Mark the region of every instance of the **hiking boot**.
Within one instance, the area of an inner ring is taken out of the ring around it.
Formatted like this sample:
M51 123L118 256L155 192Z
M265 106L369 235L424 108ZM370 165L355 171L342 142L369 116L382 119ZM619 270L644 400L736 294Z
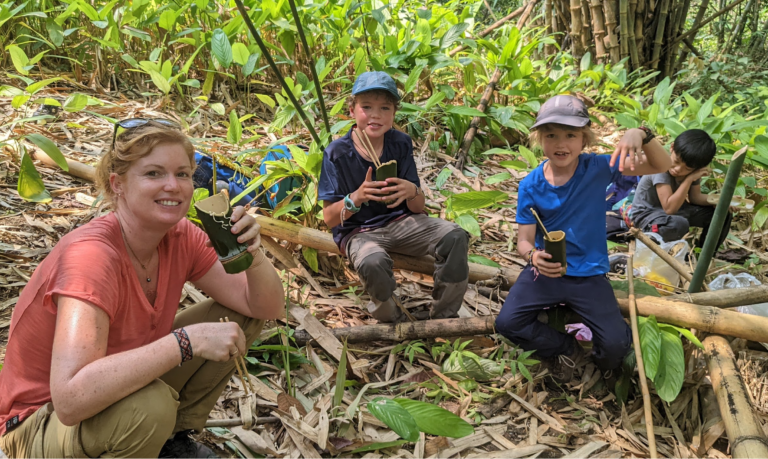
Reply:
M584 352L580 345L576 342L574 352L569 355L562 354L554 358L546 359L542 359L542 367L547 369L550 377L545 379L545 384L552 389L556 389L560 386L570 383L573 378L574 372L577 367L583 363L585 356Z
M614 254L609 256L609 262L610 272L621 274L625 274L627 269L628 257L626 254Z
M166 441L159 454L158 458L218 458L215 452L203 444L192 439L189 435L192 430L177 432L173 438Z

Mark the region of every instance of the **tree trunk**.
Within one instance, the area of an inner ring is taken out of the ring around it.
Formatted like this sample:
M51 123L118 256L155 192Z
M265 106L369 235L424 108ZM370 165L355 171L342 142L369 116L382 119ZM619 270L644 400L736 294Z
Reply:
M629 0L628 23L627 40L631 59L632 69L637 69L640 67L640 63L637 42L635 37L636 23L637 0Z
M590 37L591 33L591 28L590 26L591 20L588 0L581 0L582 28L582 32L581 37L582 41L582 45L585 51L585 52L590 51L591 45L591 41Z
M581 2L580 0L570 0L571 26L571 38L573 55L576 62L579 62L584 54L584 49L581 36L582 32L582 25Z
M554 29L553 28L553 16L552 11L554 7L553 4L553 0L545 0L544 7L545 19L545 23L547 31L547 34L552 34ZM545 44L545 51L546 55L554 54L555 50L555 46L551 44Z
M710 0L701 0L699 8L697 12L696 17L692 26L692 29L696 29L702 21L706 13ZM677 62L674 68L680 68L684 64L687 59L688 55L688 48L684 48L681 53L680 57ZM695 39L695 35L689 39L692 48Z
M620 54L622 59L629 55L630 28L629 23L629 0L619 0L620 33L621 34L620 45Z
M717 42L718 48L722 46L725 40L725 25L727 21L727 15L722 17L718 23L717 36ZM720 0L718 9L720 10L724 9L726 0Z

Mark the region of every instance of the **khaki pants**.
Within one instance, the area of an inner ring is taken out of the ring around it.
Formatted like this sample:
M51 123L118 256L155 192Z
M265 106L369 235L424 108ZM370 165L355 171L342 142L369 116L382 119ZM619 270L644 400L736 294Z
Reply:
M403 319L402 314L392 298L396 285L393 273L393 262L387 252L409 255L417 257L429 255L435 258L433 301L430 318L448 318L456 315L462 303L468 282L468 234L460 227L454 223L420 214L414 214L383 227L359 233L350 238L346 250L351 263L371 298L368 308L371 315L381 322L396 322Z
M191 429L199 431L203 429L209 414L234 371L234 360L227 362L215 362L196 357L180 366L175 368L145 387L117 402L96 415L71 427L63 425L58 419L51 402L42 407L19 426L0 438L0 448L8 457L69 458L104 457L157 457L164 443L173 433ZM197 304L179 313L174 320L174 329L198 323L215 322L224 317L238 323L245 333L248 348L259 335L265 321L246 317L211 300Z

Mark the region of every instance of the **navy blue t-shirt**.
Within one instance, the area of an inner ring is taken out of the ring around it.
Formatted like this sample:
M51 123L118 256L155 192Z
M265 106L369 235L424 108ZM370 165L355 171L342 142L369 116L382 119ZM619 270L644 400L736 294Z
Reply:
M535 209L547 230L551 232L559 230L566 233L567 276L584 277L607 274L609 267L606 238L605 207L605 191L607 186L621 175L617 163L612 169L609 165L610 156L591 153L583 153L579 155L579 162L573 176L567 183L561 186L553 186L544 178L543 167L546 161L542 163L520 182L518 193L518 203L516 220L518 224L536 224L536 220L530 210L531 206ZM543 234L537 226L536 239L536 247L544 248Z
M364 181L369 167L373 168L373 176L375 180L375 166L356 151L351 135L354 125L346 135L334 141L325 149L318 189L318 200L323 201L336 202L341 200L347 195L357 190ZM345 238L354 230L361 228L367 229L381 227L394 219L411 213L405 201L395 208L387 208L387 204L379 202L369 201L367 205L362 205L361 210L345 221L343 227L339 225L332 229L334 240L341 250L345 253ZM413 146L411 138L406 134L391 128L385 135L383 152L380 158L382 164L396 159L398 177L409 181L421 187L413 155Z

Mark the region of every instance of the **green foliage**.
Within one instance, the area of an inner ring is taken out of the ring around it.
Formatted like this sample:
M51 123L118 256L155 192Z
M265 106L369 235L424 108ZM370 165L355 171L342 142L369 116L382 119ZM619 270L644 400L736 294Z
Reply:
M680 329L666 324L657 324L655 316L651 315L647 318L638 316L638 326L644 366L647 377L655 383L657 393L662 400L671 403L677 396L681 390L685 374L685 363L682 342L679 335ZM698 346L702 345L694 336L692 341ZM686 330L686 336L691 336L690 332Z
M389 399L382 397L376 397L367 406L369 412L406 440L413 442L418 441L420 431L432 435L454 438L460 438L474 433L473 426L454 414L436 405L403 398Z
M413 442L417 441L419 437L419 428L413 416L404 408L399 404L391 399L381 397L377 397L367 404L367 408L369 412L399 435L406 440Z

